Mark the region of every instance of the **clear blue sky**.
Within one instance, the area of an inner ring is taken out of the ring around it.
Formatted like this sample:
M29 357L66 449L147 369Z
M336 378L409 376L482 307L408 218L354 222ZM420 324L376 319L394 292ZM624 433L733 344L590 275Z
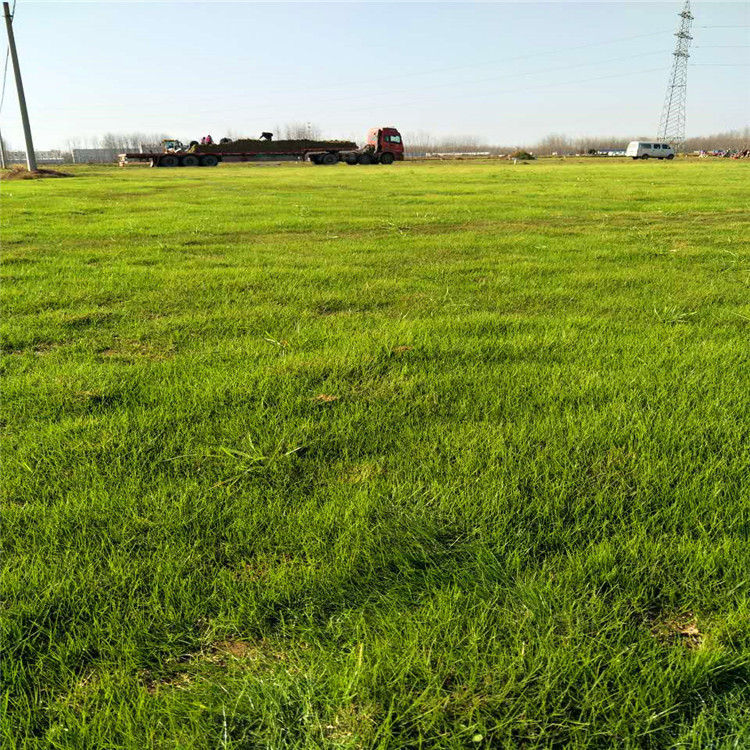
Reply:
M44 2L17 1L15 29L37 149L63 146L69 137L91 137L107 132L167 132L185 141L209 132L217 139L228 132L253 136L287 122L313 121L330 137L362 137L369 126L393 124L406 133L425 131L438 136L472 134L499 144L527 144L551 132L573 135L653 134L661 111L681 2L316 3ZM745 127L750 120L750 2L695 2L696 19L688 91L688 135L695 135ZM5 139L19 149L23 143L11 71L0 121Z

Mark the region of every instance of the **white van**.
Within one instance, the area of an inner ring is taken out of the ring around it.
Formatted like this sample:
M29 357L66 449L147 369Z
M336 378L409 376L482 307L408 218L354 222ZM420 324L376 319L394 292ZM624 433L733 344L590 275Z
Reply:
M658 143L634 141L629 143L625 155L634 159L645 159L654 158L671 160L675 158L675 153L671 145L664 143Z

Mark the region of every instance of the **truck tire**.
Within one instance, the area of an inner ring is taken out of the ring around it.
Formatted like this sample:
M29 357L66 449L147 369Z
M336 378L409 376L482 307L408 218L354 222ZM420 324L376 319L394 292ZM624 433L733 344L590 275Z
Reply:
M675 155L673 154L671 154L666 157L668 161L669 160L673 160L675 157Z
M649 155L647 154L643 154L641 157L642 160L647 160L649 159Z
M312 163L318 165L321 163L320 158L322 158L318 155L313 155L309 157L309 158Z
M159 161L159 166L164 167L175 167L179 165L179 158L174 155L169 154L162 157Z
M347 154L345 158L345 162L349 165L356 165L357 163L357 155L355 154Z
M322 155L319 159L322 165L334 165L338 163L339 159L338 154L331 152Z
M391 153L383 153L380 157L380 164L389 165L395 161L395 156Z
M195 167L200 165L200 160L198 156L191 154L189 154L180 158L180 165L184 167Z
M368 165L373 163L373 158L369 153L365 153L358 156L358 164L364 165Z
M218 165L219 161L218 157L214 155L208 154L209 155L204 155L200 157L200 166L205 166L210 167Z

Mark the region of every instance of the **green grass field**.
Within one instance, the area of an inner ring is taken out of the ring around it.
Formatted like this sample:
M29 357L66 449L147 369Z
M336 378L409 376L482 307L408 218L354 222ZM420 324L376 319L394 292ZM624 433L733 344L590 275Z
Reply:
M5 748L353 749L566 748L749 748L750 739L750 163L581 162L403 164L392 167L224 166L214 169L74 168L76 178L2 184Z

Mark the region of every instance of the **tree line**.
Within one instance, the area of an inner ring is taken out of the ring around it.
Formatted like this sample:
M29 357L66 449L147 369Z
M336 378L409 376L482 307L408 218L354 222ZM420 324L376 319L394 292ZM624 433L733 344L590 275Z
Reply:
M99 136L73 137L66 139L65 146L68 151L76 149L95 149L99 148L120 151L136 151L142 146L147 147L161 147L161 141L170 137L170 134L137 132L125 133L110 133Z
M617 136L589 136L573 137L563 134L553 133L535 142L499 143L468 134L455 136L435 136L423 130L404 134L404 140L407 155L420 155L428 153L447 153L488 152L495 155L512 153L519 150L526 150L538 155L563 155L584 154L593 151L605 151L624 148L631 140L653 141L653 136L643 135ZM97 136L79 136L65 139L65 150L101 148L119 152L156 149L161 150L161 141L173 136L163 133L132 132L128 133L115 133L110 132ZM736 149L750 148L750 127L715 134L688 138L685 144L685 151ZM292 122L283 124L276 124L273 131L277 140L297 140L302 139L323 140L324 130L317 124L305 122ZM224 136L234 140L241 137L259 137L260 133L246 134L230 130L214 134L214 141ZM5 141L2 145L7 152L14 149Z
M556 154L562 155L584 154L592 152L624 149L630 141L638 140L645 141L655 140L653 136L639 134L624 136L589 136L573 137L562 134L553 133L535 142L525 142L510 144L500 144L472 136L436 137L421 131L413 133L404 133L404 139L407 154L415 155L432 153L488 152L495 155L512 153L519 150L525 150L541 156ZM709 135L688 138L685 143L685 151L736 149L744 149L750 147L750 127Z

